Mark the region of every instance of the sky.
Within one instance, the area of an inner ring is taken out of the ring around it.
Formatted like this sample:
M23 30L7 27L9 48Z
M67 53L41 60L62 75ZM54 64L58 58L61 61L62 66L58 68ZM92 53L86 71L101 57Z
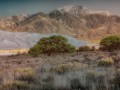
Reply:
M59 7L70 5L81 5L86 7L91 10L104 11L109 11L114 14L120 15L120 0L0 0L0 17L12 16L13 15L27 14L31 14L39 12L43 12L47 13L53 10L54 10Z

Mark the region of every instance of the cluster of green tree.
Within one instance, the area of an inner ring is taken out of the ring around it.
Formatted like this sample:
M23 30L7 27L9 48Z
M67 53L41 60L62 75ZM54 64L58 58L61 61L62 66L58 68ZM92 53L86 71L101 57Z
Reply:
M58 35L59 36L55 35L54 36L46 37L43 38L39 40L37 44L29 50L29 54L35 57L40 55L41 54L46 54L51 55L53 53L70 53L76 51L75 47L68 43L68 41L65 37ZM102 39L100 43L100 50L108 50L106 51L119 50L120 48L120 37L118 36L109 36L107 37ZM94 51L96 50L95 47L89 48L91 47L85 46L81 47L79 47L77 51Z
M82 51L95 51L96 49L94 46L90 48L89 46L83 46L79 47L77 51L81 52Z
M120 37L118 36L109 36L101 40L100 45L100 50L105 50L109 51L118 50L120 49Z
M51 55L53 53L70 53L75 51L75 47L68 43L68 40L62 36L58 35L59 36L55 35L54 36L46 37L43 38L39 40L37 44L29 50L29 54L33 56L37 56L41 54L46 54Z

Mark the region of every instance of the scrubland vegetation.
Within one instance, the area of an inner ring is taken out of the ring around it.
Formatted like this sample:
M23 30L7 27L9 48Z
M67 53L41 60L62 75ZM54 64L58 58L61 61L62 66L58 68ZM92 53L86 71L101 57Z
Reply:
M68 40L62 36L58 35L59 36L54 35L56 36L51 36L47 38L44 38L40 39L36 45L30 49L29 54L33 56L39 56L39 54L43 54L41 53L51 55L53 53L67 53L74 52L75 51L75 47L68 43Z
M53 36L49 38L44 38L39 41L34 47L30 49L29 54L31 55L22 55L5 57L1 57L0 60L0 71L1 69L0 76L0 90L120 90L120 53L119 48L115 49L114 49L113 45L117 46L120 43L117 43L118 39L117 40L112 38L112 40L111 41L111 37L107 37L107 41L106 42L106 38L101 41L100 46L100 50L96 50L95 47L91 48L87 47L88 46L81 47L77 50L75 50L75 47L69 44L68 44L66 39L60 36ZM112 51L111 49L107 47L112 47ZM62 46L57 46L60 45Z
M107 51L119 50L120 48L120 37L118 36L109 36L101 40L100 44L101 46L101 50L109 50Z
M32 57L28 55L23 55L8 57L1 57L0 60L1 65L0 68L1 69L0 76L0 90L77 90L105 90L119 90L120 88L120 62L119 63L120 52L117 51L111 52L93 51L87 52L83 51L85 52L77 52L66 54L68 53L62 54L53 54L49 56L47 55L42 54L38 57Z

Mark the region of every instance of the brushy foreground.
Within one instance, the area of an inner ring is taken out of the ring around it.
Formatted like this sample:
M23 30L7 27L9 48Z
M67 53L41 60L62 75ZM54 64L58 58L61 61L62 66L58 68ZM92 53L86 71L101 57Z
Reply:
M4 57L0 57L0 90L120 90L120 53L119 51L113 52L90 51L86 52L81 52L69 54L54 54L50 56L45 55L41 55L38 57L34 58L27 55L23 55Z

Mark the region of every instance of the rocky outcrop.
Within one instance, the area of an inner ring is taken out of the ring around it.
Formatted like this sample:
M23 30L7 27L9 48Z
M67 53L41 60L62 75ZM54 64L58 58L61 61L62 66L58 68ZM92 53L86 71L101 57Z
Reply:
M56 20L49 18L50 17L46 14L42 13L36 13L38 14L31 15L31 16L27 18L23 21L20 23L19 24L16 28L15 26L15 31L20 32L18 31L32 32L36 32L41 34L56 33L63 34L67 34L72 36L74 32L75 31L71 28L61 23Z
M6 30L11 29L12 29L16 26L27 17L29 16L27 15L20 15L16 16L12 16L8 17L0 18L0 29L4 30L8 29Z

